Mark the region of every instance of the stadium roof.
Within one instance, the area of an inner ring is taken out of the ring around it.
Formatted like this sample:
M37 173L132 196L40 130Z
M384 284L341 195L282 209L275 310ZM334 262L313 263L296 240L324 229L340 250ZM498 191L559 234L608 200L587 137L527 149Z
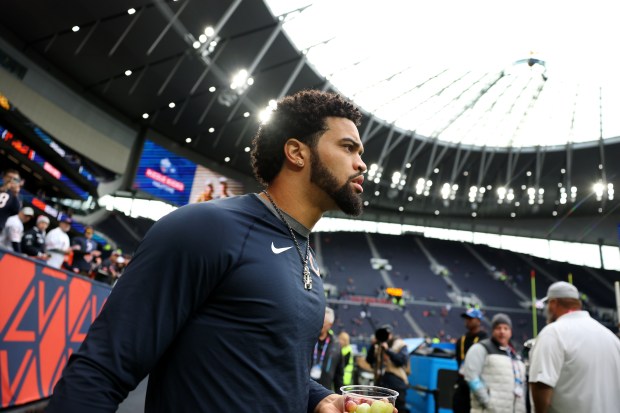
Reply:
M415 132L419 136L480 147L509 147L562 146L569 142L595 144L599 138L616 138L620 136L620 118L616 114L620 101L620 80L617 75L620 59L616 53L610 53L609 39L616 38L613 5L609 2L555 2L526 1L501 5L493 0L424 2L390 0L378 6L377 2L348 0L339 1L267 0L268 5L276 16L296 9L300 11L286 15L284 29L314 67L340 91L353 99L370 113L402 129Z
M394 220L405 217L511 220L526 217L563 220L569 216L593 217L592 229L601 219L615 215L620 202L615 198L613 185L620 175L620 143L613 139L620 134L620 95L618 87L616 54L611 53L615 14L604 9L605 2L588 2L584 10L565 2L538 3L528 1L501 8L491 1L430 3L389 0L380 4L368 1L268 1L232 0L152 0L89 2L66 0L60 8L55 2L6 0L0 18L0 36L13 47L80 94L138 131L162 134L173 144L216 162L223 169L251 176L248 146L270 101L303 88L337 90L358 102L367 113L359 130L365 145L365 160L371 169L364 191L370 218Z

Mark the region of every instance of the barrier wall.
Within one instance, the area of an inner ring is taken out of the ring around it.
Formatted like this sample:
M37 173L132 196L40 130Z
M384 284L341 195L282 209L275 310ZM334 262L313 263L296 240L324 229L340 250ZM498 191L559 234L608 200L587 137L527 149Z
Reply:
M101 309L111 290L110 286L54 269L41 263L0 250L0 409L40 400L50 396L70 355L79 348L91 324Z

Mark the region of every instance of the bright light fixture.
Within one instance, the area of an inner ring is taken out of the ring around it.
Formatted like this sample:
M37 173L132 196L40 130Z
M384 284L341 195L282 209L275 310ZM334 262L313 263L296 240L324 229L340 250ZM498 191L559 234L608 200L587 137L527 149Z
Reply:
M207 26L204 31L204 34L209 37L213 36L215 32L213 27L211 26Z
M187 137L185 140L186 143L190 143L192 142L192 138L191 137Z
M614 114L620 103L620 84L617 80L618 58L601 39L617 38L615 2L562 2L562 19L558 19L556 3L526 0L506 13L505 9L494 7L494 2L420 2L408 0L392 0L389 7L376 7L376 2L314 0L311 7L285 19L283 15L294 7L289 0L266 0L271 12L285 21L284 28L298 50L310 50L307 55L310 64L324 77L331 75L331 81L338 90L369 112L399 128L415 132L419 136L480 147L534 147L538 145L566 145L568 137L575 143L598 140L602 114L604 138L620 136L620 121ZM403 44L389 39L411 39L422 33L436 32L438 20L459 36L435 35L423 42L408 42L406 55L402 53ZM355 10L356 25L342 25L342 11ZM536 22L545 22L534 30L525 28L524 22ZM574 30L588 21L597 21L586 30ZM575 107L572 131L567 125ZM321 21L321 30L316 30L316 21ZM416 16L416 25L411 24L411 16Z
M124 72L126 76L130 76L132 75L132 71L131 70L127 70Z
M143 119L147 119L149 118L149 114L147 113L143 113L142 117Z
M230 86L231 89L236 89L242 85L245 84L248 79L248 73L246 69L240 69L233 77Z
M136 9L135 8L131 8L127 10L127 13L130 15L132 15L136 13Z

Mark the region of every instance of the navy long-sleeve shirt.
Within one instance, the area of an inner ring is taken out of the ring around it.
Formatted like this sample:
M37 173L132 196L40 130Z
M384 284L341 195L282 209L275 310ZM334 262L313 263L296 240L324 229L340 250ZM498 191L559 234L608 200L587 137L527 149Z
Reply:
M222 411L285 412L313 411L319 401L331 393L309 378L310 358L324 319L325 299L315 259L310 257L313 290L304 290L300 258L286 227L255 194L185 206L161 219L149 231L124 274L118 282L80 349L71 359L54 391L47 413L115 412L117 406L146 375L150 373L146 401L146 412L218 412ZM306 237L296 234L302 250L305 251Z

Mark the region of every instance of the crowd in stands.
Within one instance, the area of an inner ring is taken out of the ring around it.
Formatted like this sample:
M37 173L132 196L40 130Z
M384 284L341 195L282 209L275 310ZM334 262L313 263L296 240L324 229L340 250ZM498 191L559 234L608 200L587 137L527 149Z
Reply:
M64 270L114 285L131 259L131 255L122 253L120 249L113 250L109 244L101 245L93 239L94 228L86 225L82 234L72 228L73 219L65 213L60 215L54 228L49 231L52 221L48 215L42 213L37 216L32 206L24 206L20 196L20 191L24 181L16 169L7 169L2 176L2 186L0 186L0 248L43 262L51 267Z

